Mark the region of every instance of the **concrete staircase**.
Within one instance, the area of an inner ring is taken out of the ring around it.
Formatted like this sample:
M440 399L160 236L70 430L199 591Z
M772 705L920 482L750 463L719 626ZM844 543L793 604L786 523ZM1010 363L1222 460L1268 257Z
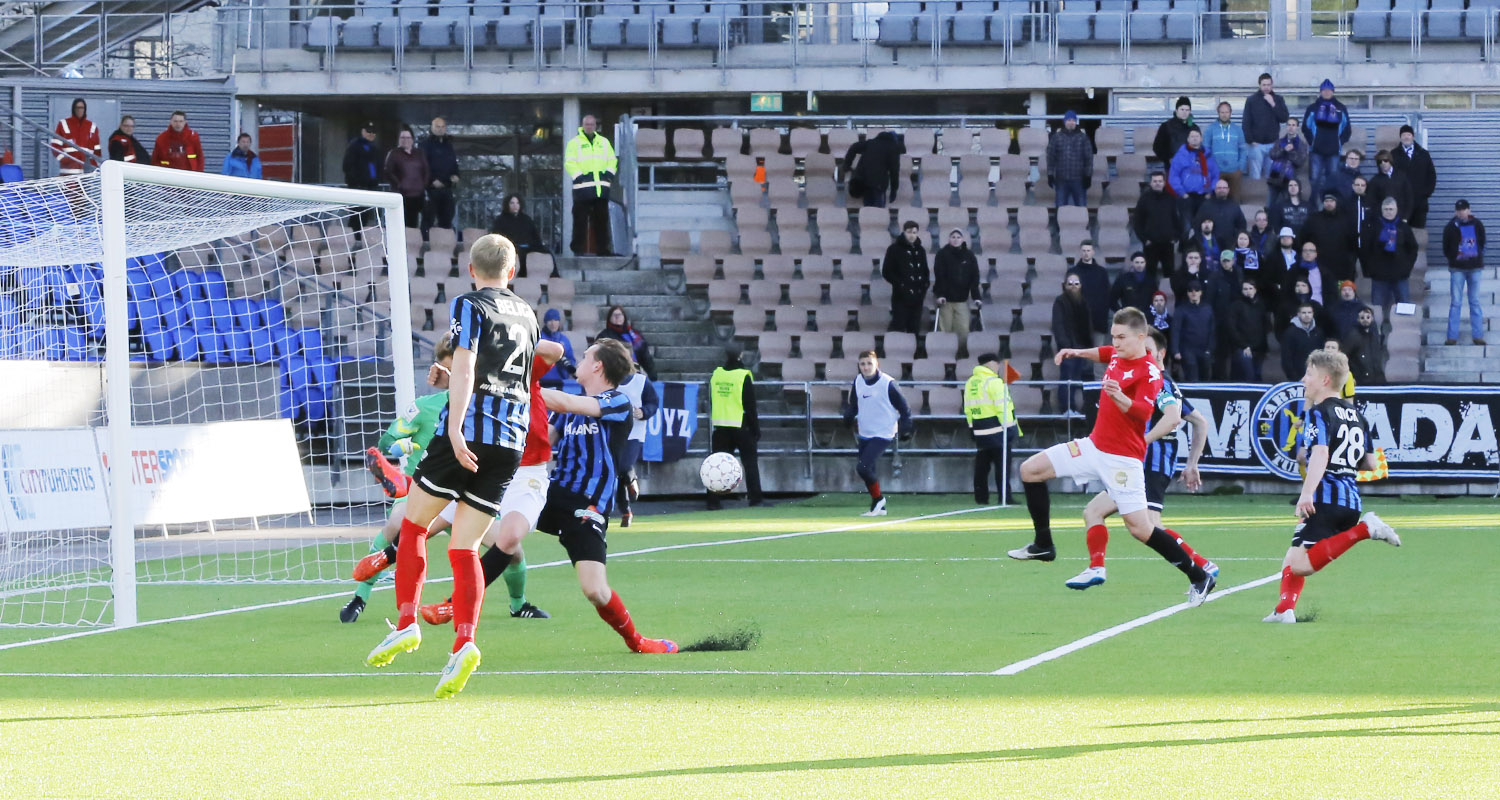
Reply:
M1451 297L1449 291L1449 273L1439 245L1435 252L1429 248L1430 264L1425 277L1427 287L1426 316L1422 322L1423 341L1421 379L1425 382L1458 383L1500 383L1500 301L1500 267L1487 267L1481 271L1481 302L1485 315L1484 328L1489 345L1482 347L1469 344L1469 319L1466 297L1461 312L1459 345L1445 346L1448 313Z
M733 232L735 228L730 212L730 198L727 190L710 188L695 190L656 190L639 192L636 214L638 253L643 265L652 268L659 266L660 256L657 245L661 230L689 230L694 248L698 246L698 233L705 230L721 230Z

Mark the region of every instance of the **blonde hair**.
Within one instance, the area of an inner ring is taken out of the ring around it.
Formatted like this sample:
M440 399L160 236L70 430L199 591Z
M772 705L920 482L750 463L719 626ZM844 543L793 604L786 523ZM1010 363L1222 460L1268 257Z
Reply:
M517 259L514 244L506 238L497 234L488 234L477 239L471 248L471 262L476 273L489 280L503 279L508 281L515 266Z
M1310 353L1307 360L1307 366L1318 369L1330 378L1330 386L1336 390L1344 385L1349 373L1348 357L1343 353L1318 349Z

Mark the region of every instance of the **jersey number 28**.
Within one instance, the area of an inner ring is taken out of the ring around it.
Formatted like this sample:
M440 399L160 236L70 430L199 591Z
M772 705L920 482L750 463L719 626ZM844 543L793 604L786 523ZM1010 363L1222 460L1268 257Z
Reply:
M1337 439L1339 445L1331 452L1330 461L1333 465L1357 470L1366 453L1365 431L1357 425L1341 424Z

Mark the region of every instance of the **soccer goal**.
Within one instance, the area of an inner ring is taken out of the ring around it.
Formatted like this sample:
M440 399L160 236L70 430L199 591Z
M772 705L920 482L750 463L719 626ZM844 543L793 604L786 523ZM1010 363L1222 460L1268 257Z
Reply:
M107 161L97 173L0 186L0 597L0 626L131 625L143 617L136 596L197 584L331 583L345 579L371 528L379 524L387 501L364 471L362 457L397 411L414 400L413 354L440 331L412 334L407 237L396 194L260 181ZM182 605L163 595L161 606Z

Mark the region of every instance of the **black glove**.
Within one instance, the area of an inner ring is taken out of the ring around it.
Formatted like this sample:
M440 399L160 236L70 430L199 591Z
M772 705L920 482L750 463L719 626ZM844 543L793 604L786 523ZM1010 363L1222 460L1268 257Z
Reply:
M908 424L901 427L898 433L899 440L903 442L909 441L913 438L914 432L914 425Z
M1050 175L1047 178L1047 185L1051 188L1055 188L1054 177Z
M1092 180L1091 176L1084 176L1082 179L1082 184L1085 189L1090 188L1092 184Z

